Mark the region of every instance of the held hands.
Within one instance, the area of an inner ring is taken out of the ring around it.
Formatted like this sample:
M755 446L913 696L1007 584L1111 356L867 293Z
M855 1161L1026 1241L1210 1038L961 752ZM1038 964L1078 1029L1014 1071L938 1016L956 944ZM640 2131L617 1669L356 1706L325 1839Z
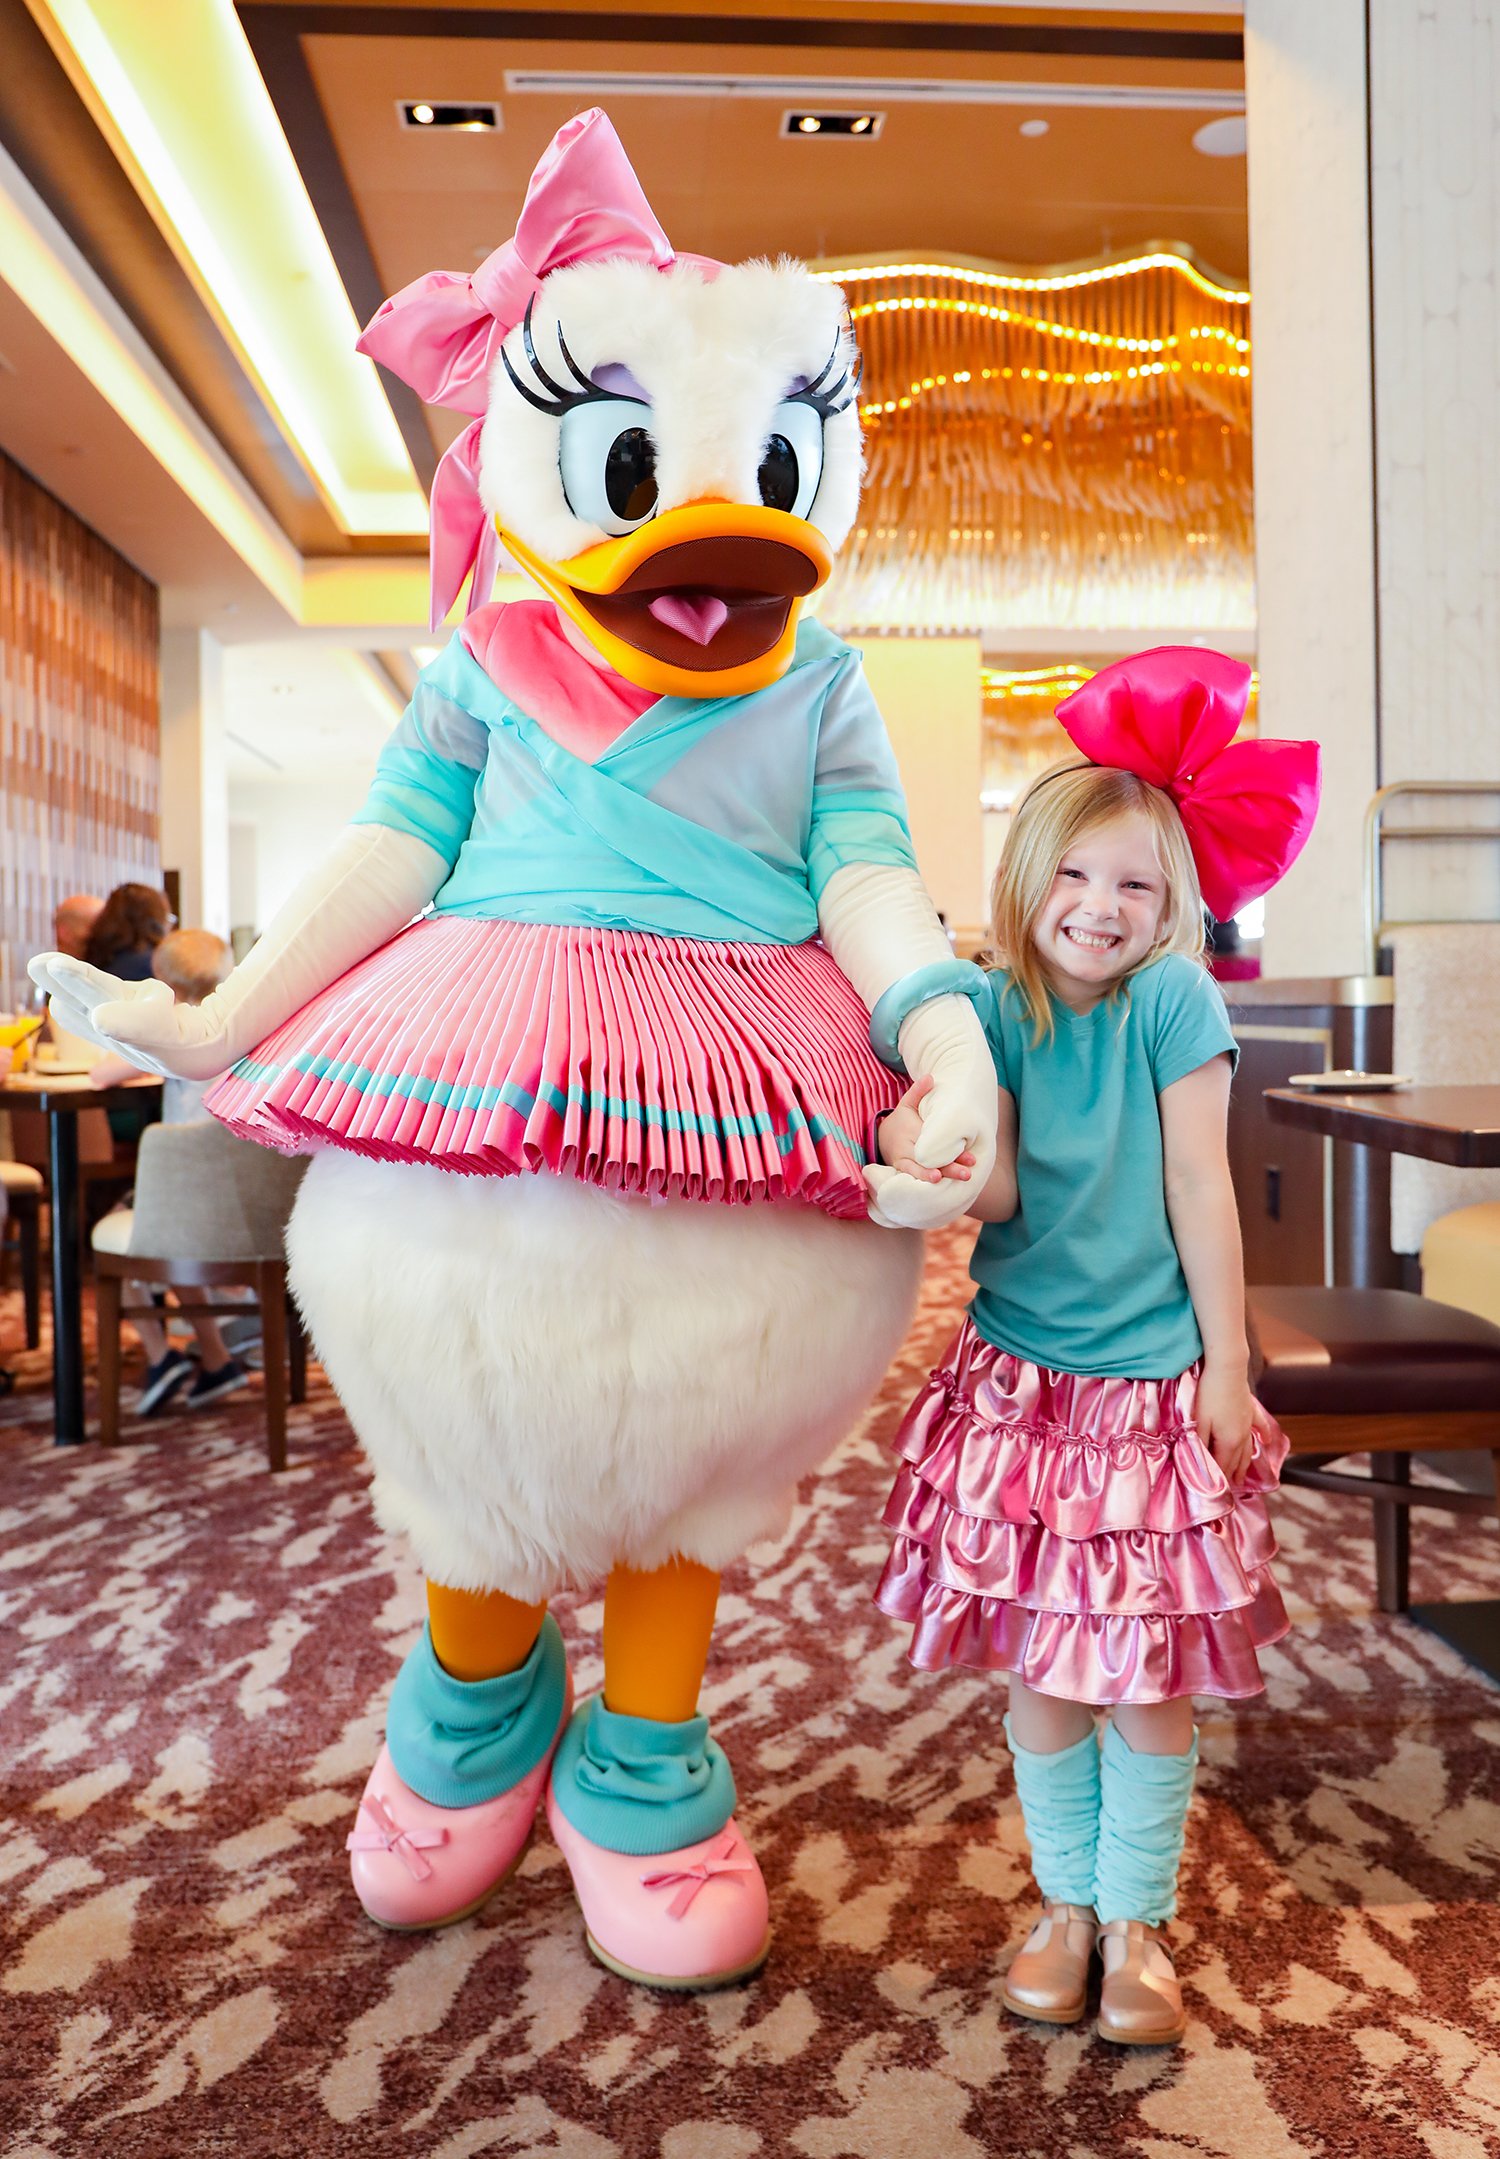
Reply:
M1218 1365L1206 1359L1199 1380L1194 1414L1199 1433L1230 1485L1239 1486L1250 1464L1258 1419L1262 1414L1249 1386L1244 1364Z
M41 955L29 962L30 978L47 994L60 1027L125 1054L133 1066L168 1076L202 1080L219 1074L233 1061L217 991L198 1006L177 1003L163 981L125 982L82 961L55 952Z
M950 1162L939 1166L927 1166L917 1153L925 1131L919 1105L931 1095L935 1082L930 1074L915 1081L894 1109L882 1119L878 1138L883 1161L891 1168L930 1186L949 1180L970 1183L976 1158L972 1149L965 1149Z

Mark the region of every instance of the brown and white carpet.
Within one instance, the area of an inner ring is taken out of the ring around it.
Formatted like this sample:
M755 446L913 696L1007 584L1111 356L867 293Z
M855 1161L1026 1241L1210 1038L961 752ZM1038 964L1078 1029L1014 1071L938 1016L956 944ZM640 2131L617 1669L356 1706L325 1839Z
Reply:
M358 1453L326 1387L293 1417L290 1473L265 1474L257 1398L238 1397L219 1416L132 1427L118 1452L50 1447L45 1359L6 1352L23 1378L0 1423L0 2146L10 2158L466 2159L478 2153L584 2159L1115 2159L1487 2159L1500 2145L1500 1692L1415 1625L1375 1615L1366 1510L1322 1495L1286 1495L1277 1514L1294 1633L1269 1655L1265 1698L1207 1712L1177 1942L1195 2013L1180 2053L1119 2054L1090 2036L1017 2024L1000 2007L997 1979L1032 1901L992 1679L914 1675L868 1594L883 1553L884 1439L953 1322L964 1258L957 1234L934 1251L919 1321L866 1424L810 1488L786 1548L727 1580L707 1701L740 1776L742 1816L771 1882L777 1931L773 1962L754 1984L705 1998L653 1995L613 1980L588 1959L565 1871L543 1828L517 1880L478 1918L431 1938L387 1936L364 1920L347 1889L342 1837L380 1733L387 1686L422 1616L420 1580L371 1520ZM1500 1541L1490 1523L1417 1516L1419 1595L1500 1592ZM563 1614L583 1687L599 1679L597 1602ZM12 1298L2 1340L20 1339Z

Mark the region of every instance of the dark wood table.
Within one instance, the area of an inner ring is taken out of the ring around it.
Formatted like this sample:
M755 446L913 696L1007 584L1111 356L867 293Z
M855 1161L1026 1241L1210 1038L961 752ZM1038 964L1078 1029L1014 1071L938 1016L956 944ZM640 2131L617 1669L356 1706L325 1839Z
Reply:
M1265 1098L1271 1119L1339 1139L1461 1167L1500 1167L1500 1085L1436 1086L1423 1084L1377 1093L1337 1093L1286 1088L1266 1090ZM1500 1599L1470 1599L1411 1606L1407 1615L1433 1632L1495 1680L1500 1681Z
M1341 1093L1290 1088L1267 1089L1265 1097L1272 1120L1328 1136L1460 1167L1500 1167L1500 1084L1468 1086L1415 1085L1378 1093Z
M162 1082L148 1077L107 1088L94 1088L86 1078L25 1074L0 1082L0 1104L13 1112L45 1113L49 1123L54 1420L56 1445L74 1445L84 1442L84 1356L80 1263L80 1189L77 1115L83 1110L159 1103Z

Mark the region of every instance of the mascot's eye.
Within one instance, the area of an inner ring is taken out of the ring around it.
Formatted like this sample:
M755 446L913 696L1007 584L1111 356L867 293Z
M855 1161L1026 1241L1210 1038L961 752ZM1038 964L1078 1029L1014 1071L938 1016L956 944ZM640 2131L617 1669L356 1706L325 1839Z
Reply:
M778 433L771 436L765 448L758 473L758 484L762 503L776 509L790 512L797 498L799 470L796 454L786 437Z
M759 493L763 504L805 519L810 513L822 474L824 441L822 416L810 404L796 398L782 402L774 412L758 470Z
M650 406L634 400L603 397L584 401L562 416L560 432L559 466L564 493L573 515L618 537L651 518L657 508L656 448L651 429L654 417Z
M655 475L655 447L650 436L643 428L633 427L621 432L610 446L605 463L605 491L610 506L617 516L628 523L636 523L647 517L655 507L658 493Z

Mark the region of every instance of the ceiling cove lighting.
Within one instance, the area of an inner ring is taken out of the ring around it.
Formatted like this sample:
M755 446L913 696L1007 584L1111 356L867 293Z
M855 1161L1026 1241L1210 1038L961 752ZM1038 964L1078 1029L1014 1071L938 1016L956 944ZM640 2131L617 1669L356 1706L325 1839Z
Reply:
M340 528L351 535L417 537L427 530L427 505L373 364L353 351L359 326L230 0L27 0L32 13L139 194Z
M288 614L298 618L304 569L299 556L173 383L127 317L18 168L0 150L0 258L5 283L68 354L112 410Z
M781 132L784 137L815 136L839 139L874 139L880 135L884 118L884 113L819 113L788 111L783 115Z
M534 94L607 104L623 96L775 99L799 113L821 114L830 105L848 114L874 113L893 104L960 105L1174 111L1231 114L1244 112L1244 91L1210 86L1019 80L901 77L800 77L767 73L618 70L507 69L505 83L508 94Z
M420 101L398 101L397 109L401 126L408 128L436 131L460 131L480 133L498 131L503 123L499 105L492 102L461 103Z

